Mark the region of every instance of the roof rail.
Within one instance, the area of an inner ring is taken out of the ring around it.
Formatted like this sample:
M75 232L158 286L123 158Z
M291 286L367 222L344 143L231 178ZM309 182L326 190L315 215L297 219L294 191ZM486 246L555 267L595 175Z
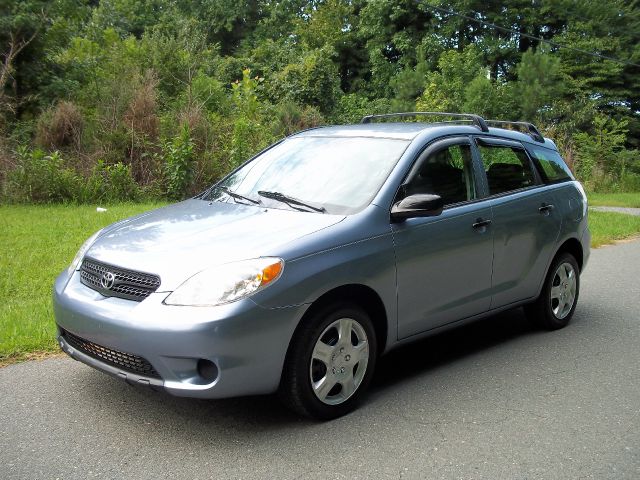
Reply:
M368 115L362 118L361 123L364 124L370 123L374 120L385 118L404 117L427 116L443 116L467 119L471 121L473 125L479 128L483 132L488 132L488 125L482 117L474 114L465 114L441 112L403 112L399 113L381 114L372 115Z
M486 120L487 124L499 126L502 125L507 125L519 127L523 127L526 129L526 133L533 138L536 142L544 143L545 139L536 126L531 123L527 122L519 121L512 121L490 120Z

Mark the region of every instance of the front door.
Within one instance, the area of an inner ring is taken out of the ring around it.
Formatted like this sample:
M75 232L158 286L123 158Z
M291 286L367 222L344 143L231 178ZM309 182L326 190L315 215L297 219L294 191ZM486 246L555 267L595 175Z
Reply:
M398 339L405 338L463 318L487 311L490 306L490 298L493 251L492 212L486 201L480 201L469 139L465 137L441 141L431 146L421 155L401 191L403 195L427 193L440 195L444 199L445 208L440 216L408 219L402 222L392 224L397 266L398 324Z

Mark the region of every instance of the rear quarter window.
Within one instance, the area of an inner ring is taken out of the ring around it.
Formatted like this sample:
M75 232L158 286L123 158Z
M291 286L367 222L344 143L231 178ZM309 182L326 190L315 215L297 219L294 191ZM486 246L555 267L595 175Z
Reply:
M574 178L570 170L557 151L533 147L528 150L537 164L544 183L555 183L572 180Z

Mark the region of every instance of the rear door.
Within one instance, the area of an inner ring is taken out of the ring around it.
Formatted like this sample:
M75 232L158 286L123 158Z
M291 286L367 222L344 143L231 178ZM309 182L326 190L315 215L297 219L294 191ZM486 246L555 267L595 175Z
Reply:
M523 145L517 142L489 138L475 137L477 150L486 174L486 186L493 214L493 227L494 252L491 308L497 308L528 299L536 295L547 266L554 249L561 225L561 218L556 209L552 186L544 186Z
M491 209L487 202L479 200L477 177L483 174L472 160L472 150L470 137L460 137L441 141L429 146L416 162L397 201L409 194L422 193L438 194L445 200L445 208L441 215L433 217L413 218L392 225L397 265L398 337L403 338L473 315L487 311L490 306L493 239L490 226Z

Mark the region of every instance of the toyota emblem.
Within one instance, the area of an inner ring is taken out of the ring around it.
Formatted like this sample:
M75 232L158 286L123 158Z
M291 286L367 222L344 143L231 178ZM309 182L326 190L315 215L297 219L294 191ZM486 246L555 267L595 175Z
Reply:
M102 276L100 281L101 285L104 289L110 290L114 285L115 281L115 277L113 273L106 271Z

